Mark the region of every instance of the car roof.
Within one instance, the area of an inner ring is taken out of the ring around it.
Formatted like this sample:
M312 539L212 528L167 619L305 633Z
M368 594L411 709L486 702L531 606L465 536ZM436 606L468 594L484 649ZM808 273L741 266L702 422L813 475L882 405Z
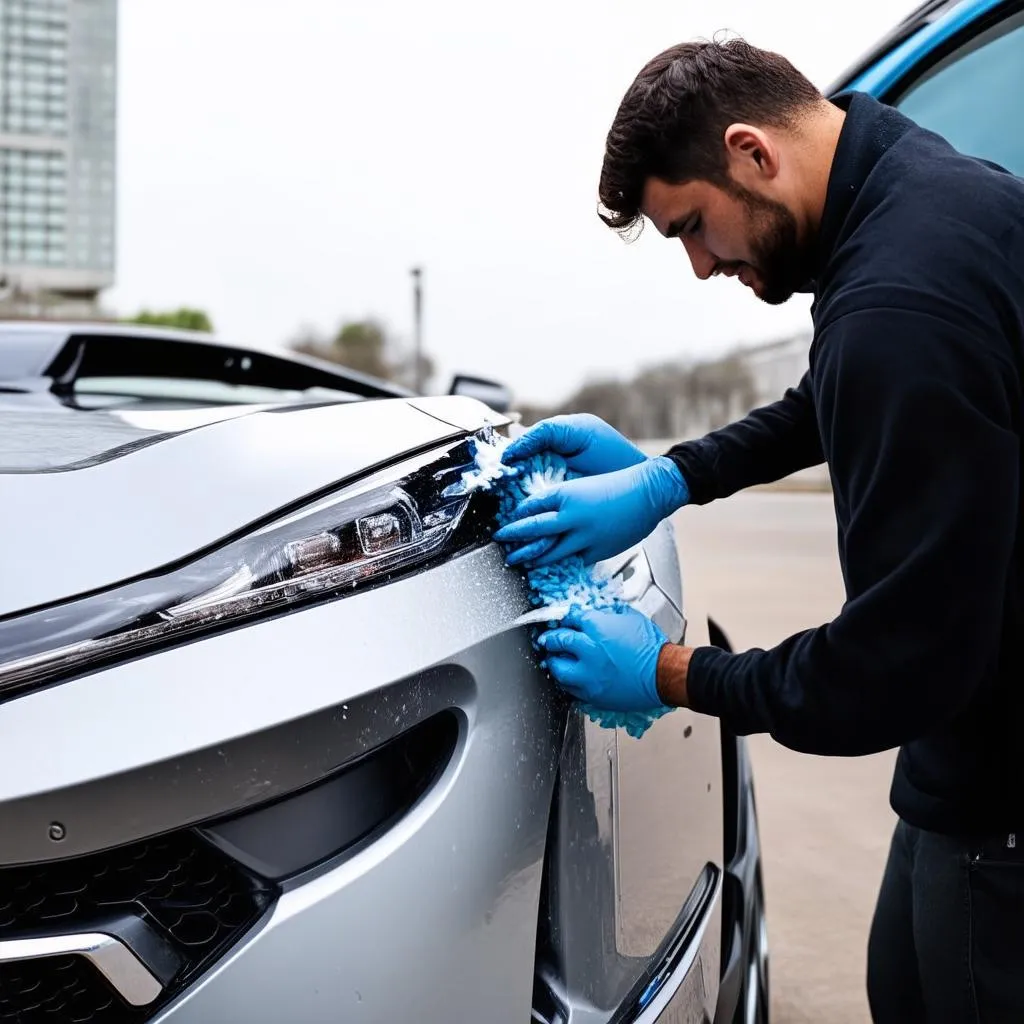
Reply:
M409 397L414 393L398 385L336 364L296 353L269 352L231 344L209 333L137 324L79 321L34 321L0 320L0 385L26 385L33 381L50 383L51 390L73 390L75 380L85 376L186 378L302 391L314 388L327 388L369 398Z
M825 95L833 95L850 87L861 75L884 57L916 34L923 28L937 21L965 0L926 0L898 23L871 48L839 75L836 79L825 91ZM996 6L995 2L989 6Z

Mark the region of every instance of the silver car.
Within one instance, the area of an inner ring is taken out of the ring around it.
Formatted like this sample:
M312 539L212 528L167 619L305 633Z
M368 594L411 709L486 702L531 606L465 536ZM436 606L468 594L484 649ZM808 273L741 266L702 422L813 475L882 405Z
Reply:
M541 1023L767 1021L767 948L751 775L744 745L712 719L676 710L639 739L594 725L560 695L537 663L525 584L490 540L492 498L449 487L469 465L476 431L521 429L502 408L501 388L464 378L449 396L424 398L332 365L238 348L201 335L106 325L0 323L0 526L0 1023L319 1024L325 1022ZM685 589L669 523L609 565L631 600L677 641L726 643L694 592Z

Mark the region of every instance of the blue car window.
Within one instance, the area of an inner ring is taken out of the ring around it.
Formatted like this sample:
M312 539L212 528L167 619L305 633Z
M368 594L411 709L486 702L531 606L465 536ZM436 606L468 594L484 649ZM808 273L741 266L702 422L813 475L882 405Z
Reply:
M1018 15L981 34L934 66L893 104L921 126L937 132L962 152L992 161L1018 175L1024 176L1024 125L1015 108L1024 94L1024 17Z

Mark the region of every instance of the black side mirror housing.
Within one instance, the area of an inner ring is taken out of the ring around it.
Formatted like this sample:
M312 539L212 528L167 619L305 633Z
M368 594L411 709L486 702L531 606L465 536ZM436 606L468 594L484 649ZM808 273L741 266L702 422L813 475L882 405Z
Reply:
M509 388L502 383L483 378L459 374L454 376L449 391L450 395L460 395L477 399L499 413L507 413L512 405L513 397Z

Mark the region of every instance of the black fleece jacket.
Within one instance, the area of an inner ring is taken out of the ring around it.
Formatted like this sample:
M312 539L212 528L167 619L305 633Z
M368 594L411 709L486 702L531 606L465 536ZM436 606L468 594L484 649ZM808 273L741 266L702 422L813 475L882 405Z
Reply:
M856 755L901 746L890 797L896 814L917 827L951 834L1024 830L1024 555L1022 550L1021 461L1022 363L1024 359L1024 182L994 166L962 155L938 137L862 93L836 99L848 111L831 171L820 234L809 373L778 402L702 439L677 445L668 453L680 468L698 505L826 460L832 479L846 601L834 621L789 638L775 648L735 654L699 647L689 663L688 692L693 710L716 715L739 735L765 731L790 748L819 754Z

